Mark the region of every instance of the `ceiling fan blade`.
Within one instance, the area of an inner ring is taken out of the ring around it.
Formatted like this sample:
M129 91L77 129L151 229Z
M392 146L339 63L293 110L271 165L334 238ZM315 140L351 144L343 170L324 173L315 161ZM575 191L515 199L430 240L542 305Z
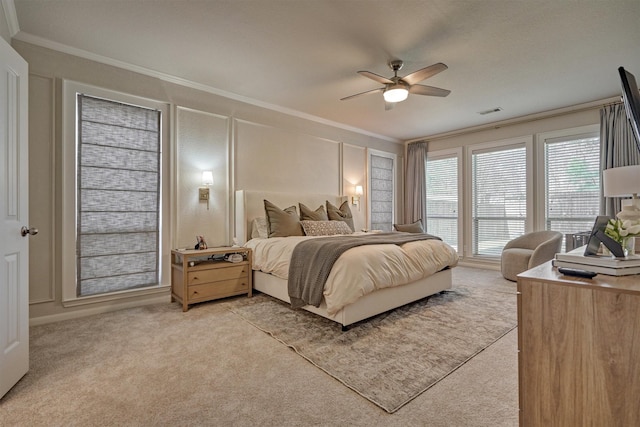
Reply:
M448 90L435 87L417 84L413 84L415 85L410 86L409 91L412 94L434 96L445 97L452 92Z
M369 78L382 84L392 84L395 83L391 80L385 77L379 75L372 72L366 71L358 71L358 75L359 74L365 77Z
M363 95L375 93L384 91L385 88L379 88L375 89L363 92L349 96L340 99L342 100L346 100Z
M388 111L394 108L396 103L390 102L386 102L385 100L385 111Z
M445 64L441 63L437 63L430 66L423 68L412 73L402 78L404 81L410 85L413 85L439 73L447 69L448 68Z

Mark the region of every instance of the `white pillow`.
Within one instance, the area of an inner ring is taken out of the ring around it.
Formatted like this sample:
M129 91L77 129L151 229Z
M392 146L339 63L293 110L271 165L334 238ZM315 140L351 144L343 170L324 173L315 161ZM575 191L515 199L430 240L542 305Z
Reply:
M264 239L268 238L268 230L267 221L265 217L255 218L252 222L252 227L251 238L264 238Z
M322 221L302 220L300 222L306 235L309 236L326 236L337 235L352 234L353 232L347 223L343 221L334 220Z

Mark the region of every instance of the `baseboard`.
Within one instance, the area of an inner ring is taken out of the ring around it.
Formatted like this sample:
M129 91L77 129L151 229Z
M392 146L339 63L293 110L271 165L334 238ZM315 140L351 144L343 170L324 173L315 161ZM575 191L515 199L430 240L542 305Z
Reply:
M59 313L51 315L29 318L29 326L36 326L56 322L84 317L92 315L115 311L130 308L160 303L170 303L170 295L164 294L142 300L126 301L118 302L113 304L96 306L88 306L88 308L68 311L63 313Z
M479 261L461 260L457 265L465 267L478 268L488 270L500 271L501 267L500 262L490 261L484 261L486 262Z

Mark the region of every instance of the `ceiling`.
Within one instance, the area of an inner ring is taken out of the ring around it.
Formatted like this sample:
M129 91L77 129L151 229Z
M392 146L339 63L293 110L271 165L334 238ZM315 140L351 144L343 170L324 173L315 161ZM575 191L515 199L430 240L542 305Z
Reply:
M82 50L93 54L192 82L228 96L279 110L335 123L398 142L608 98L621 93L616 67L622 66L640 78L640 1L632 0L290 0L13 0L19 31L14 38L77 53ZM413 95L387 112L380 92L340 102L343 97L382 86L356 73L364 69L388 77L394 75L386 63L393 58L405 61L400 77L439 61L450 68L422 83L451 90L447 98ZM484 116L478 113L499 107L502 111Z

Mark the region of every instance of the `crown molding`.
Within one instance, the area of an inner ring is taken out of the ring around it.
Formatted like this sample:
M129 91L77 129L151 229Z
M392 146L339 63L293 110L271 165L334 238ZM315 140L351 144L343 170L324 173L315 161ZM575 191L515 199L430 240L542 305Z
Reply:
M498 129L504 127L557 117L602 108L603 106L620 102L619 96L589 102L542 112L489 123L434 135L417 138L405 141L405 145L415 142L422 141L435 141L493 129Z
M1 4L5 15L5 19L7 23L10 34L10 37L14 37L20 30L16 12L15 7L14 0L2 0Z
M14 37L14 39L64 53L149 76L168 82L213 94L233 100L307 120L386 141L401 144L401 140L387 136L378 134L302 112L251 98L192 81L137 65L114 59L39 37L20 30ZM1 0L5 2L13 2L13 0Z

